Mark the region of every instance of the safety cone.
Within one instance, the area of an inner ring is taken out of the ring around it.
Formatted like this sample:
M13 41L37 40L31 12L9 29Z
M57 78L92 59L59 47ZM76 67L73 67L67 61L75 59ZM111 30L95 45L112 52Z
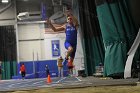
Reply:
M52 81L50 75L48 75L47 79L47 83L51 83Z

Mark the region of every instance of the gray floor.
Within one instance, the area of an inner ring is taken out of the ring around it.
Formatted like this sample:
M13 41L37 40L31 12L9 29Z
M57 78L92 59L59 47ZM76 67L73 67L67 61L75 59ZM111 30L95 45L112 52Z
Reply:
M61 78L51 78L52 82L51 83L47 83L47 79L46 78L34 79L27 79L21 80L23 79L11 80L1 80L0 83L0 91L8 91L21 90L34 89L44 87L58 86L56 85L61 84L70 83L68 84L78 82L81 80L76 77L65 77Z
M137 85L138 80L137 78L133 79L117 79L103 78L99 78L91 76L92 77L83 77L85 78L79 77L71 77L55 78L51 78L52 80L52 82L50 83L45 82L48 80L46 78L34 79L17 80L1 80L0 83L0 91L10 91L21 90L36 89L44 87L48 87L61 88L71 88L84 87L95 86L93 87L102 86L114 86L131 85Z

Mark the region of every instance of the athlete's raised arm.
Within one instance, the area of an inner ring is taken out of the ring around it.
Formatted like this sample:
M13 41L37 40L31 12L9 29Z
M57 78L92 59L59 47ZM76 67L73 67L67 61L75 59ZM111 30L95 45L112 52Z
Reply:
M65 25L64 25L60 27L54 27L49 19L47 19L46 22L52 29L54 32L61 31L65 30Z

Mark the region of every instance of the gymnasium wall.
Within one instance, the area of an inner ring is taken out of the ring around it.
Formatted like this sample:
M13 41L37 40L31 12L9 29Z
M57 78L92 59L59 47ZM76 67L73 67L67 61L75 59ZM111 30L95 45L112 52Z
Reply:
M26 78L25 76L26 79L37 78L46 78L47 76L46 75L45 66L48 65L50 72L51 77L57 77L58 75L57 60L44 60L40 61L27 61L25 62L23 61L18 64L17 65L18 69L17 72L18 74L17 75L12 77L12 79L21 79L21 76L19 72L20 70L20 66L23 62L24 63L26 70ZM64 76L67 76L68 74L68 70L66 64L64 67Z

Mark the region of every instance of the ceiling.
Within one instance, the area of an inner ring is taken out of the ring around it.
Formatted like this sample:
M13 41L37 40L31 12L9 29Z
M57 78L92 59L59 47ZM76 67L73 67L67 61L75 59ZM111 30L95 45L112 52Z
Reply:
M56 3L59 3L59 0L20 0L16 0L17 10L20 11L32 11L36 10L36 11L40 10L41 4L42 2L46 5L47 9L52 8L54 6L52 2L53 1ZM62 0L62 5L69 6L71 6L72 2L72 0Z
M15 0L18 2L22 2L31 3L35 3L46 2L50 2L54 1L55 2L59 2L59 0ZM64 5L68 5L71 6L72 0L62 0L62 4Z

